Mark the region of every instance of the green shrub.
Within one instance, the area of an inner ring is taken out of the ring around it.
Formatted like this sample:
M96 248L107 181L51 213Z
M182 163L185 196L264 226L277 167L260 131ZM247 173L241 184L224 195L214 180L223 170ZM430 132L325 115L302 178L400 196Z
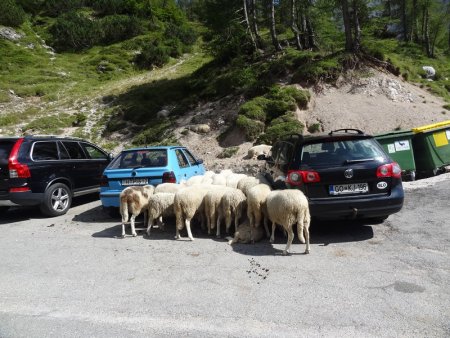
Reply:
M263 97L258 97L245 103L241 106L239 110L239 114L241 114L251 119L258 120L264 122L266 121L267 117L267 115L265 111L267 107L269 100Z
M10 101L10 97L7 91L0 90L0 103L5 103Z
M121 15L113 15L102 18L98 23L101 43L105 44L109 44L128 39L138 35L142 32L141 24L137 18L133 16Z
M73 122L72 121L72 126L77 127L86 125L87 117L86 115L80 112L75 114L75 118Z
M26 18L25 12L21 6L17 4L15 0L2 0L0 3L0 24L2 25L16 27L20 26L24 22Z
M238 152L239 148L240 147L228 147L230 148L225 148L222 152L217 155L218 158L230 158L236 154Z
M37 132L53 134L57 134L61 133L62 128L66 128L72 126L75 116L64 113L58 114L60 115L47 116L36 119L31 122L24 127L23 128L24 131L33 130L33 132Z
M149 69L155 66L159 67L163 65L169 61L170 55L169 57L170 50L168 47L160 45L155 41L154 43L150 43L142 50L140 54L136 55L135 60L136 65L140 68L145 69Z
M322 131L322 125L319 123L315 123L308 126L308 132L312 133L316 133Z
M236 122L236 126L237 126L243 130L245 134L247 140L252 141L256 139L264 130L265 126L263 122L255 120L250 119L245 116L241 115L238 115Z
M46 0L44 4L44 10L47 15L52 17L56 17L64 13L70 12L76 10L84 6L84 0Z
M136 145L155 145L160 143L165 140L169 139L173 137L173 133L171 129L172 125L171 121L167 119L162 120L149 122L146 129L133 138L132 143Z
M272 121L266 130L264 134L260 135L257 140L257 143L261 143L270 144L284 136L291 134L301 134L304 128L303 124L295 118L295 116L291 113L282 116Z
M445 109L450 110L450 104L447 104L442 107Z
M75 12L71 12L69 13L58 17L54 25L50 29L53 39L52 43L55 48L59 50L64 50L79 51L93 46L99 41L100 37L98 25L97 23L86 16Z

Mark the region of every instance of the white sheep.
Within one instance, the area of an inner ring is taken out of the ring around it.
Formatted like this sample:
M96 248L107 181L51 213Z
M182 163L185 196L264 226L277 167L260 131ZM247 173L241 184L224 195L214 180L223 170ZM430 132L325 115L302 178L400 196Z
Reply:
M243 178L238 182L237 187L239 189L246 195L247 195L247 191L254 186L255 186L259 184L263 184L270 185L268 181L263 176L259 174L257 177L250 177L248 176Z
M174 193L159 193L150 196L148 200L148 212L147 219L148 217L147 235L150 236L150 232L155 220L158 219L158 222L161 229L164 230L164 224L162 221L162 217L170 216L174 216Z
M176 239L181 239L179 232L181 230L186 226L189 238L192 242L194 239L191 230L190 223L196 212L202 219L202 228L204 228L204 197L211 188L211 185L196 185L192 186L189 186L177 192L174 199L174 207L176 218Z
M267 222L267 215L265 215L265 209L265 204L267 196L271 191L270 185L263 184L259 184L247 190L247 214L251 227L259 227L261 222L262 217L264 214L264 225L266 232L267 237L271 236L270 235Z
M251 147L248 151L247 158L250 159L255 159L260 155L268 155L272 147L273 146L262 144Z
M234 216L235 231L237 228L239 223L239 219L241 218L244 211L247 205L246 197L244 193L238 189L234 189L226 192L222 197L219 208L218 221L219 225L220 219L225 218L226 230L228 234L231 225L232 219Z
M204 198L204 202L205 212L207 220L207 226L208 234L210 234L212 229L217 225L217 229L216 236L220 238L220 218L218 218L219 208L223 195L227 192L233 191L234 189L229 187L223 186L217 186L208 191Z
M184 183L188 186L191 186L197 184L201 184L204 178L203 175L196 175L191 177Z
M147 209L149 197L154 193L154 187L150 185L146 185L144 186L131 186L124 189L120 194L120 211L122 218L122 237L126 236L125 235L125 223L128 222L129 216L130 218L132 236L137 236L135 228L135 219L143 210L144 214L144 224L146 224Z
M212 185L217 185L226 186L226 184L227 176L220 173L219 174L215 174L212 178Z
M249 176L244 174L240 174L234 173L226 177L226 186L234 188L237 188L238 182L242 179Z
M189 127L190 130L194 132L204 134L210 132L211 129L209 125L207 124L196 124L198 125L193 125Z
M234 238L227 243L231 245L237 243L242 243L246 244L247 243L260 241L264 236L264 232L262 228L263 227L256 227L258 228L251 227L247 219L244 223L238 225L234 234Z
M279 190L270 192L267 197L266 202L266 206L269 219L272 221L272 234L270 240L272 244L274 241L274 233L276 224L280 224L284 228L288 235L288 240L283 255L287 255L289 249L292 243L294 236L292 225L297 222L297 230L299 239L301 243L305 243L306 238L306 246L305 255L310 252L309 232L310 218L309 205L306 196L299 190L289 189L287 190Z
M186 182L178 184L176 183L164 183L160 184L155 187L154 194L163 193L175 193L181 189L187 186L186 183Z

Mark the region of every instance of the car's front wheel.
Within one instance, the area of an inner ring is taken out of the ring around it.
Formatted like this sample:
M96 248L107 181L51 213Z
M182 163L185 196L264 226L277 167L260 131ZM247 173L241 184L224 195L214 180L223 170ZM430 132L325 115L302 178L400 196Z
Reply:
M52 217L62 215L66 213L69 209L71 205L72 201L72 195L70 190L65 184L57 183L50 186L46 191L44 195L44 199L40 207L42 213L48 216Z

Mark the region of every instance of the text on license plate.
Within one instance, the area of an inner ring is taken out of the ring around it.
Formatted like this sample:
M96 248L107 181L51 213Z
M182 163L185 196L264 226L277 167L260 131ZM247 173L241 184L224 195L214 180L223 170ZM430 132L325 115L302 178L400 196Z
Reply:
M329 190L330 195L354 194L361 193L366 193L369 191L367 183L354 183L354 184L332 185L330 185Z
M124 179L122 180L122 184L123 186L140 185L144 185L148 184L148 179L146 178L135 178L131 179Z

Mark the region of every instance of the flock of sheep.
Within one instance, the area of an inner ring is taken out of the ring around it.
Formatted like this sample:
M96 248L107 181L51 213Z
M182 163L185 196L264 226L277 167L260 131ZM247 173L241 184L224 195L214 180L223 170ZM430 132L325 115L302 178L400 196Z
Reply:
M135 219L140 213L144 212L144 223L147 227L147 235L150 236L151 229L157 222L160 228L164 229L163 217L176 216L176 239L181 239L180 232L186 226L189 239L194 240L191 230L191 222L194 217L199 219L203 228L210 234L215 229L217 237L220 237L221 225L224 221L227 234L234 220L235 234L229 244L255 242L261 240L266 235L273 244L276 224L281 225L287 234L288 239L283 255L287 254L294 237L293 225L297 224L298 237L301 243L306 243L305 253L309 253L309 233L310 217L308 201L304 194L299 190L272 190L268 182L262 177L251 177L244 174L234 173L230 170L223 170L219 173L208 171L202 176L194 176L180 184L164 183L154 187L150 185L129 187L123 190L120 196L120 212L122 216L122 236L125 236L125 224L130 217L132 235L136 237ZM269 234L268 220L272 221L272 232ZM264 222L264 231L260 224Z

